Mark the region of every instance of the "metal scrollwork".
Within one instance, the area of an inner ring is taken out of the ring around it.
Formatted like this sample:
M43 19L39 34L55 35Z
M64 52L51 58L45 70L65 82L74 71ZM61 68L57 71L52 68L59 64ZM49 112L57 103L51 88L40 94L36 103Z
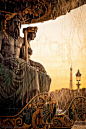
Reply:
M46 123L50 123L51 120L54 113L56 102L55 101L52 97L53 96L48 96L48 94L46 93L41 93L31 99L23 109L17 114L13 116L0 116L0 127L3 128L7 127L11 128L10 127L14 129L15 127L18 128L18 127L23 128L27 128L40 129L48 126L47 125Z
M84 97L77 97L73 99L70 103L69 107L66 109L65 113L59 114L54 116L53 119L53 125L52 123L51 128L57 128L62 127L71 128L76 120L82 121L86 120L86 116L85 118L86 114L86 98Z
M86 98L84 97L77 97L73 99L69 107L67 112L65 113L70 116L68 117L74 122L76 120L82 120L83 121L84 120L83 116L84 116L85 113L86 115Z
M21 13L20 14L22 18L22 22L23 24L37 22L41 20L41 21L49 15L51 10L50 4L44 0L34 0L36 1L28 0L30 1L20 2L20 3L16 1L12 2L13 1L6 2L8 1L2 2L2 1L0 2L4 4L2 5L5 6L4 9L5 17L6 20L10 20L12 18L16 15L18 15L20 10L21 10ZM5 3L9 4L8 5L8 7L7 7ZM10 11L10 7L12 7L11 12ZM3 10L2 6L1 9L2 10Z
M21 117L18 117L16 120L16 124L18 127L22 127L23 125L23 121Z

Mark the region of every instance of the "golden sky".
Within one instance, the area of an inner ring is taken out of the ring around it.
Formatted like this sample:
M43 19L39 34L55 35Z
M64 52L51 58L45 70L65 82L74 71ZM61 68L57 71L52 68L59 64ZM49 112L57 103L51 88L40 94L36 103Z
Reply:
M31 57L31 59L36 61L42 63L46 70L48 75L50 75L50 76L52 80L51 84L50 91L52 91L63 88L69 88L70 80L70 68L72 64L73 72L72 70L73 82L73 88L76 89L76 77L75 75L78 69L79 69L81 74L82 74L81 79L81 88L85 87L86 89L86 5L83 6L73 10L69 13L67 13L67 14L57 18L56 20L51 20L46 22L35 24L29 25L32 26L37 26L38 28L37 34L35 39L32 41L30 43L33 50L33 54ZM26 27L26 25L21 26L24 27Z

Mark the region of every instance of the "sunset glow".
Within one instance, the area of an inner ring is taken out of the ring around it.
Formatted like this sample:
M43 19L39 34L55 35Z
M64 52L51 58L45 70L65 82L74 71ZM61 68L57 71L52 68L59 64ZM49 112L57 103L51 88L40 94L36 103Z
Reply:
M59 17L55 20L51 20L43 23L39 23L30 25L31 26L36 26L38 27L38 31L35 40L31 41L30 43L33 50L33 54L31 57L31 59L36 61L42 63L46 70L48 75L50 75L52 81L50 91L52 91L63 88L69 88L70 80L70 68L72 64L73 72L72 70L73 76L73 88L75 89L77 88L76 83L76 78L75 74L76 74L78 69L79 69L81 74L82 74L81 79L81 84L80 88L86 87L86 5L83 6L78 8L63 16ZM21 27L25 27L28 25L24 25Z

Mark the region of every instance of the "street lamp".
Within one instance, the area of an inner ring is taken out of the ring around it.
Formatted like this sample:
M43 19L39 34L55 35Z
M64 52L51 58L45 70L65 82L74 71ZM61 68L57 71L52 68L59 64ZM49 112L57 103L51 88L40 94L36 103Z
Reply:
M79 70L79 68L76 74L76 78L77 84L76 83L78 91L79 93L79 88L81 84L79 83L81 80L81 74Z

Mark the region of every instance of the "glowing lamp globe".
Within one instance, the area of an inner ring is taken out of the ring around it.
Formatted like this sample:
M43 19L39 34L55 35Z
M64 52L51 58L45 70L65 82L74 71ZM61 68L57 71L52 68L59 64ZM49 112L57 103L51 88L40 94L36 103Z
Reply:
M76 81L81 81L81 74L79 70L79 68L76 74Z

